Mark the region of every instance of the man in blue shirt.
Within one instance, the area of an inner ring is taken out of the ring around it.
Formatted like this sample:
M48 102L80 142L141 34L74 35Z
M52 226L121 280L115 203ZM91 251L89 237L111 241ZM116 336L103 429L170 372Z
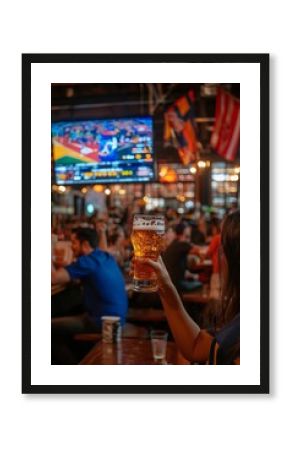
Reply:
M96 332L101 330L101 316L120 316L122 326L125 322L128 307L128 303L123 276L113 256L106 252L96 248L98 239L96 231L88 228L78 228L73 231L71 238L72 250L77 260L66 267L56 270L52 270L51 277L52 284L63 284L75 279L81 280L84 287L84 305L86 313L80 316L63 317L52 319L52 337L60 336L65 337L71 336L76 333ZM72 364L73 359L66 348L59 343L59 349L62 354L63 363Z

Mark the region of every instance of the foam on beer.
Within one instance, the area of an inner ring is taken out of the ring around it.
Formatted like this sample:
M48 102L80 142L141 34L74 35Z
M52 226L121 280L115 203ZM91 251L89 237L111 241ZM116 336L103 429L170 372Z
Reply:
M134 216L133 229L136 230L146 230L151 231L164 232L165 230L165 226L164 217L162 216L140 216L136 215Z

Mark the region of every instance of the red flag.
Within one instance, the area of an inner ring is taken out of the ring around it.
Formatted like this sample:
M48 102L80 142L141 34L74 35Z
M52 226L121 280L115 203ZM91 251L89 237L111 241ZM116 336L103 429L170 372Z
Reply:
M191 90L184 96L178 99L167 111L164 118L165 119L164 138L165 142L169 142L178 148L178 153L183 164L188 164L194 160L195 160L195 155L197 148L197 140L194 125L195 112L194 109L194 91Z
M221 157L229 161L234 161L238 153L240 138L240 102L230 94L220 88L216 100L215 123L214 129L211 138L211 145Z

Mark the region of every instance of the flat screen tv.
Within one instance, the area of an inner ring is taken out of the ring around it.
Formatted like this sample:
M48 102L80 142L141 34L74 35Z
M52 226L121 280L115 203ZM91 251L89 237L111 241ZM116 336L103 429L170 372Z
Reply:
M62 185L95 184L104 183L145 182L152 181L155 177L153 147L153 122L152 117L127 118L96 120L56 122L52 123L52 138L55 179L57 184Z

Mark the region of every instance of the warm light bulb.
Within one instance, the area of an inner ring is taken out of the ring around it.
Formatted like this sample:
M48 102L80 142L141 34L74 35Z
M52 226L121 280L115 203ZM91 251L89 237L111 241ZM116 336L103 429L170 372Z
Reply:
M101 185L94 185L94 188L93 186L94 191L98 193L103 192L103 186Z
M197 171L196 167L192 166L193 167L190 167L189 171L193 174L195 174Z
M159 176L162 177L166 176L167 172L168 172L168 168L165 166L166 167L162 167L159 173Z
M201 160L199 162L198 160L198 164L197 162L199 168L205 168L206 166L206 162Z
M106 188L105 191L104 191L107 196L111 194L111 190L108 188Z

